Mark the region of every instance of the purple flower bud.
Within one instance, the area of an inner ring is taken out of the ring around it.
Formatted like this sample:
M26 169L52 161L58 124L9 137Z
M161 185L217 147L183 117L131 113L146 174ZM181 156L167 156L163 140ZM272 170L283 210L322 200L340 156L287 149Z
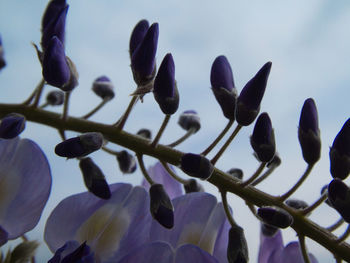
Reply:
M196 132L200 129L201 125L200 123L200 119L196 111L192 110L187 110L182 113L179 118L178 123L183 129L187 131L191 129L193 129L195 133Z
M67 7L66 0L51 0L48 4L44 12L41 23L42 26L41 31L42 29L42 33L46 27L51 23L56 20L57 17L59 16L63 9Z
M164 58L160 66L154 82L154 87L153 91L154 97L161 109L164 114L170 115L176 112L178 108L179 104L179 96L178 91L176 86L175 75L175 66L172 55L169 52Z
M290 226L293 222L293 217L286 211L279 208L267 207L262 207L258 209L257 214L262 221L267 224L275 227L282 228L286 228Z
M239 124L243 126L248 126L254 121L258 114L260 110L260 104L262 100L266 87L268 78L271 68L272 62L267 62L249 82L245 85L240 94L237 100L236 119Z
M268 162L266 166L267 167L269 168L273 166L273 167L277 167L281 164L281 160L277 152L276 152L274 156L271 161Z
M277 228L273 226L263 223L261 225L261 231L264 236L266 236L271 237L275 235L279 229L280 228Z
M291 207L297 210L301 210L307 208L308 206L308 205L305 201L296 199L289 199L284 203L290 207Z
M202 179L203 180L207 180L212 174L214 170L214 167L208 159L203 156L197 154L187 153L182 156L181 161L181 168L184 172L190 176Z
M333 178L339 178L343 180L349 175L350 171L350 118L345 123L340 131L337 135L333 142L333 144L330 150L330 171Z
M6 66L6 63L4 57L4 52L2 43L1 34L0 36L0 70Z
M152 138L152 134L150 130L146 129L141 129L137 132L137 136L138 135L146 139L150 139L149 140Z
M127 151L123 150L116 156L119 166L120 171L125 174L129 174L135 172L137 165L134 156L128 153Z
M49 105L56 106L62 105L64 101L64 92L63 92L60 90L56 90L49 92L47 95L46 100Z
M324 185L321 189L320 194L321 192L321 196L326 190L328 194L328 185ZM328 198L325 200L325 202L328 206L333 207L331 203Z
M132 32L129 43L129 50L130 56L131 58L133 53L142 41L144 38L149 28L149 22L146 20L142 20L137 23Z
M115 95L114 92L114 87L112 83L109 78L105 76L102 76L98 78L93 82L93 86L92 89L96 95L100 97L104 100L109 100L113 99Z
M213 93L222 110L225 117L231 120L235 120L235 114L237 95L237 91L234 84L234 80L232 70L230 64L225 56L218 56L214 61L212 65L210 79Z
M103 199L108 199L111 197L111 193L107 182L103 173L99 167L94 163L92 159L88 157L89 158L84 158L80 160L79 165L80 168L83 175L85 185L90 192L94 194L94 195Z
M235 178L236 178L240 180L244 179L243 178L243 171L241 169L237 168L232 168L226 172L228 174Z
M337 179L332 180L328 187L328 198L333 207L334 207L347 223L350 223L350 192L348 186L339 179L335 178Z
M67 62L63 46L60 40L55 36L51 40L44 54L42 74L46 82L51 85L60 88L62 88L69 82L71 75L69 66Z
M87 155L101 148L103 144L103 134L95 132L89 132L91 133L86 133L76 137L68 139L56 145L55 150L56 154L62 157L73 158L82 157Z
M163 226L166 228L170 229L173 227L174 223L174 209L171 201L168 195L161 184L152 184L149 190L150 198L150 210L152 217L156 220Z
M304 160L309 164L314 164L319 160L321 152L321 144L320 133L318 125L318 118L317 109L314 100L310 98L305 101L301 112L298 131L298 136L301 147Z
M0 127L0 138L7 139L12 139L18 136L25 128L26 119L23 115L15 113L12 113L7 115L1 120Z
M244 263L249 262L248 248L247 243L245 237L243 228L237 225L233 226L230 227L229 233L227 255L228 262L237 263Z
M58 249L57 250L54 255L48 262L49 263L74 263L78 262L91 263L97 262L95 260L94 254L91 250L89 246L84 241L79 247L79 243L76 241L67 241L63 246Z
M275 154L275 139L271 121L267 113L262 113L258 118L255 124L254 130L252 135L250 139L251 145L255 152L258 158L262 162L267 162L271 161Z
M142 41L135 50L132 55L131 61L131 65L135 82L140 86L143 86L147 84L152 81L155 75L156 70L155 57L157 49L159 30L158 23L154 23L148 30Z
M185 193L200 192L204 192L204 190L202 186L194 179L191 179L187 181L184 185Z
M57 14L52 13L52 15L56 15L56 18L52 17L50 22L46 21L49 23L45 25L45 28L42 28L42 32L41 45L44 53L50 44L51 39L55 36L59 39L62 44L63 45L64 45L65 39L65 27L66 17L69 5L67 5L62 9Z

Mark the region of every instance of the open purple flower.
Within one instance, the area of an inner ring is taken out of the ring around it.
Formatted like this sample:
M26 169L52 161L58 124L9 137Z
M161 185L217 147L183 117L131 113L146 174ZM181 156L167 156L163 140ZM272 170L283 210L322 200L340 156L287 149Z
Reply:
M43 209L48 199L51 188L51 174L48 162L45 155L36 143L28 139L21 139L17 137L10 140L0 140L0 191L1 195L0 202L0 245L4 244L9 240L15 239L21 236L25 233L33 229L37 224L40 218Z
M260 236L260 246L259 250L258 263L304 263L299 244L298 242L291 242L284 246L281 231L278 231L275 235L271 236L266 236L261 233ZM317 259L309 252L309 256L311 263L318 263Z

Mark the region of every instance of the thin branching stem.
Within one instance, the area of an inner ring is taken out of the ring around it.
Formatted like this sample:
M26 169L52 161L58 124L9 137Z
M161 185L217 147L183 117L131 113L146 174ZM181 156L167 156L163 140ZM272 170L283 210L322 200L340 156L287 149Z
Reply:
M302 212L305 216L306 215L310 213L319 206L327 199L328 195L327 191L326 193L325 191L313 204L302 210Z
M39 108L43 109L50 105L50 103L49 102L45 102L45 103L39 106Z
M223 206L226 214L226 216L232 227L237 226L237 224L233 218L233 217L229 208L229 206L227 200L227 192L223 190L220 190L222 201Z
M42 78L35 89L33 91L29 97L21 104L25 105L29 105L32 101L36 95L39 89L43 90L42 89L45 84L45 80Z
M340 236L339 237L336 241L336 242L340 243L344 241L349 237L350 233L350 224L348 224L347 228L344 233Z
M243 182L241 184L242 187L245 187L254 181L261 173L265 167L266 166L266 162L261 162L257 170L256 171L250 178Z
M177 140L172 143L167 145L169 147L174 147L178 145L184 141L188 138L193 134L194 134L196 130L193 128L190 129L181 137Z
M46 80L42 79L38 86L37 85L35 96L34 103L33 101L32 107L36 108L37 107L38 107L41 96L45 85L45 81Z
M343 218L341 217L340 216L339 220L330 226L326 228L327 230L331 232L337 229L345 222Z
M225 127L213 142L200 154L204 156L205 156L218 144L228 131L230 129L234 122L233 120L229 120L229 121Z
M166 127L170 119L171 115L167 114L164 118L160 128L156 136L151 144L151 147L156 147Z
M131 100L126 110L122 116L114 125L115 126L120 130L122 130L123 129L126 122L133 108L137 102L139 98L139 96L138 95L134 95Z
M160 161L163 166L168 173L176 180L182 184L187 184L188 182L188 180L186 180L178 176L169 166L166 162L162 161Z
M148 173L145 167L143 159L143 155L141 154L136 154L137 159L142 173L144 177L148 182L151 185L155 184L155 183Z
M305 242L305 236L301 234L298 233L298 236L300 247L304 261L306 263L311 263L310 258L309 258Z
M262 175L251 183L252 186L255 186L262 182L264 180L273 173L273 171L279 166L277 165L271 165Z
M112 155L118 156L120 152L113 150L105 146L104 147L103 145L102 150Z
M105 99L103 100L93 109L89 112L80 118L86 119L90 118L93 115L103 107L106 103L110 101L110 99Z
M211 161L211 162L214 166L218 160L227 148L231 143L242 127L239 123L231 135L222 147L214 157Z
M68 117L69 105L69 101L71 93L70 91L66 92L65 93L64 103L63 107L62 120L66 121Z

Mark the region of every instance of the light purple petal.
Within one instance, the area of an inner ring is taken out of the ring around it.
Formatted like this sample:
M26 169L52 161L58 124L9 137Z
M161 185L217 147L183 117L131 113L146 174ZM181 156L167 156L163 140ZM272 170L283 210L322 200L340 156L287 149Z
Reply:
M97 258L104 261L112 257L118 257L119 251L123 255L136 246L143 243L148 237L149 230L146 223L150 221L147 217L148 212L146 208L149 204L148 196L145 190L141 187L132 188L132 185L118 183L110 186L112 197L108 200L102 200L87 192L71 196L61 201L51 214L48 219L46 224L44 237L50 249L54 251L64 244L67 240L75 240L81 243L87 240L87 243L95 253Z
M36 143L28 139L19 139L18 137L11 140L0 140L0 225L8 234L8 239L14 239L22 235L35 227L39 220L43 209L48 199L51 188L51 174L48 162L45 155Z
M154 221L152 223L150 240L155 241L159 240L170 243L175 248L183 244L194 244L206 250L210 253L212 253L214 248L216 236L224 220L220 209L217 209L217 201L215 196L205 193L196 192L184 195L174 199L173 201L174 209L174 227L170 230L164 228ZM213 223L217 220L217 224Z
M261 233L260 234L260 246L259 250L258 263L272 263L271 259L273 253L278 253L282 251L284 246L283 245L283 241L281 231L278 231L275 235L271 237L265 236Z
M158 184L162 184L170 198L172 199L179 196L183 194L182 185L177 181L168 173L160 162L158 162L153 166L149 167L148 172L151 178ZM149 184L145 179L143 179L142 184L148 191L150 186ZM175 172L174 168L170 165L168 166Z
M192 263L196 262L205 263L222 263L216 259L211 255L205 251L194 245L188 244L180 247L176 250L175 263Z
M278 263L304 263L304 262L300 248L299 242L295 242L290 242L283 250L280 256L280 261L279 259ZM309 257L312 263L317 263L317 261L316 259L313 255Z
M119 261L114 260L109 262L112 263L136 263L140 262L145 263L173 263L174 252L170 245L164 242L156 242L152 243L149 243L136 249Z
M223 263L228 262L227 257L228 238L228 234L231 227L230 223L229 223L226 219L224 223L219 230L217 239L216 240L213 255L220 263Z

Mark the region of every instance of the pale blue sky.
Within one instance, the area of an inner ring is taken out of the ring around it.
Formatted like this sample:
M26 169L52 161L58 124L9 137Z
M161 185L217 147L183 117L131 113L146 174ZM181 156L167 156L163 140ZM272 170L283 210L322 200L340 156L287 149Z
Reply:
M180 94L180 110L172 120L161 142L167 143L179 137L183 132L176 124L179 113L190 108L198 111L202 120L202 129L191 139L178 148L184 151L201 152L225 125L226 121L211 92L209 79L211 64L217 55L226 55L231 64L238 92L266 61L273 61L271 73L261 110L269 113L275 129L277 148L282 159L282 165L271 178L262 184L261 188L275 194L280 194L289 188L305 169L297 139L297 129L300 110L305 99L313 96L318 107L322 140L322 158L307 182L295 196L311 202L318 197L320 187L330 181L328 154L328 148L350 113L348 104L350 76L350 35L348 29L350 22L350 5L348 1L315 0L303 1L214 1L205 0L183 1L139 1L75 0L70 2L66 27L66 52L76 64L80 75L80 84L72 94L71 115L81 116L100 101L91 91L91 83L97 77L104 74L110 77L115 85L116 97L92 119L109 123L115 122L128 103L130 94L135 87L129 66L128 43L131 30L138 21L144 18L151 22L158 22L160 30L157 60L159 64L166 53L171 52L175 60L177 81ZM2 102L20 102L28 96L41 77L41 69L30 42L40 43L40 23L47 1L0 0L0 33L2 37L8 66L0 72L0 86L2 90ZM43 148L51 163L53 174L53 183L52 195L37 230L28 235L40 239L45 220L54 206L67 195L85 190L76 160L66 161L53 155L53 148L60 140L56 131L29 123L23 136L34 139ZM241 167L248 176L255 170L258 164L253 158L248 139L253 127L248 127L243 130L218 164L219 169L227 170L233 167ZM142 127L152 128L155 133L163 117L152 96L148 95L143 104L138 104L126 126L127 131L135 132ZM245 227L250 251L251 262L255 262L257 253L259 224L240 200L232 195L231 202L236 220ZM140 173L122 177L113 158L103 153L96 153L92 156L106 174L109 182L127 181L136 184L142 179ZM337 219L337 214L324 206L313 217L322 225L329 225ZM332 255L310 242L310 251L326 262L331 261ZM48 254L43 243L38 262L47 260ZM285 240L295 240L295 233L288 229L284 234ZM206 186L210 192L215 193L214 187ZM155 160L147 159L148 165L153 164Z

